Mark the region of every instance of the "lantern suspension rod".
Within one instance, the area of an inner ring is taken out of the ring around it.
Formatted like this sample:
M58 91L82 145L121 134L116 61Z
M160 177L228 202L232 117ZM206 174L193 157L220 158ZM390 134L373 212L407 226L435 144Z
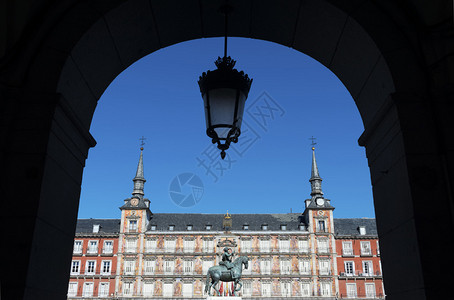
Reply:
M232 10L233 9L228 3L228 1L226 1L226 2L222 7L221 5L220 11L224 14L225 18L225 24L224 32L225 30L224 43L224 57L227 57L227 49L228 41L227 43L228 35L228 15Z
M225 30L224 47L224 57L227 57L227 46L228 26L228 8L226 3L225 12L224 10L225 18Z

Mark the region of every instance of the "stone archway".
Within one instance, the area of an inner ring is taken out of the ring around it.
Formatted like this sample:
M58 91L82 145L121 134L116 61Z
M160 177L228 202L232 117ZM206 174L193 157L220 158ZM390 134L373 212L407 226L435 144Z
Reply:
M221 1L177 1L129 0L79 2L67 0L50 7L38 4L40 12L21 15L28 23L17 43L6 49L0 75L2 98L6 99L4 107L2 190L7 200L2 202L1 217L2 236L12 247L0 249L4 257L10 257L3 264L1 278L2 295L6 298L57 299L65 297L74 230L83 168L89 150L95 143L88 130L98 99L112 80L132 63L152 52L170 45L192 39L223 35L223 23L216 13ZM236 13L231 16L231 35L272 41L308 54L329 68L342 80L358 106L365 128L359 142L366 147L371 173L387 295L392 299L427 299L445 295L450 281L433 275L445 270L441 265L432 263L431 256L439 251L442 239L447 250L453 246L452 139L447 135L452 124L448 112L453 106L446 101L453 89L449 77L453 68L443 66L440 61L448 59L449 48L442 38L430 36L434 50L423 47L428 32L421 29L420 22L433 22L432 31L453 34L447 27L442 5L428 14L435 22L420 12L416 4L402 7L389 1L379 5L369 1L302 0L298 1L238 1L232 1Z

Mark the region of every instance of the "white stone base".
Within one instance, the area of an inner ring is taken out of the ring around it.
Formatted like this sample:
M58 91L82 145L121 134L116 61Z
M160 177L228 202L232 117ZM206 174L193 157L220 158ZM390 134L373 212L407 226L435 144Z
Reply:
M232 296L209 296L205 299L210 300L242 300L242 297Z

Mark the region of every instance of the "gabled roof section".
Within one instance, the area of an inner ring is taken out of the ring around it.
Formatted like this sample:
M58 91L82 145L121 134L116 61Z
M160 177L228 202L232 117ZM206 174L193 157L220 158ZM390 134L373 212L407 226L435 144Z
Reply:
M371 218L348 218L344 219L334 219L334 228L336 237L340 237L345 236L350 237L354 236L359 238L364 237L378 237L378 231L377 233L376 223L375 219ZM359 231L359 227L364 226L366 230L366 235L361 235Z
M110 234L115 233L119 233L120 229L120 219L78 219L77 221L76 230L76 234L79 233L93 233L93 225L100 225L99 232L98 234L106 233Z

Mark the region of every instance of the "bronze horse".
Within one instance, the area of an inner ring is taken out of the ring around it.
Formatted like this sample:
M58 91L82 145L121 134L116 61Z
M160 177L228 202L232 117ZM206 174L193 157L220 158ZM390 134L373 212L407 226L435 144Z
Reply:
M210 267L207 273L207 277L206 282L205 291L209 296L212 286L215 290L217 295L220 296L219 289L216 289L216 286L219 281L228 282L234 281L234 289L233 293L236 297L236 293L240 290L243 285L241 281L242 267L244 265L246 270L248 267L248 262L249 260L247 256L240 256L231 263L235 266L231 269L237 274L238 278L232 280L231 272L226 267L221 265L217 266ZM211 277L211 283L209 282ZM237 284L239 286L237 289Z

